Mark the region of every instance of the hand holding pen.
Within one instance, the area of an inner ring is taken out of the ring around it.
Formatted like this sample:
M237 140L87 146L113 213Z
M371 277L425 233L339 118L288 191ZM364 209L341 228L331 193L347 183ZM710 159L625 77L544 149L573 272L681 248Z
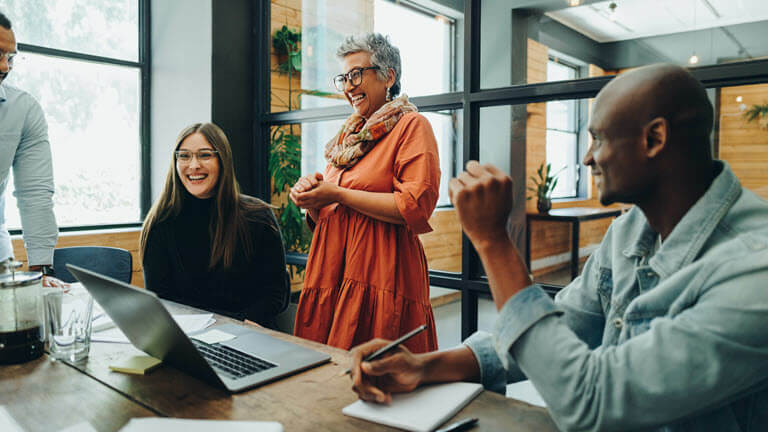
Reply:
M408 349L401 345L402 342L423 330L427 326L421 326L393 342L377 339L361 345L352 350L353 363L350 369L353 383L353 389L362 400L388 404L391 400L391 393L411 392L421 383L424 371L424 362L420 356L414 356ZM388 353L392 355L384 357Z

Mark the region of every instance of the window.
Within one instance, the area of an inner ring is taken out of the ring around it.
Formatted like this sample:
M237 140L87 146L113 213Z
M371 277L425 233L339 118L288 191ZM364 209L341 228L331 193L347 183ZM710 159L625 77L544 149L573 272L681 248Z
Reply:
M75 0L64 2L32 2L25 0L5 0L2 10L12 22L20 53L6 83L32 94L40 103L47 119L53 160L55 185L54 208L59 227L138 223L142 217L142 181L150 182L142 177L142 97L145 87L146 60L140 53L141 20L139 11L146 0ZM21 228L11 180L6 195L6 218L9 229Z
M288 113L285 106L275 106L275 95L286 90L286 76L276 76L278 62L266 42L284 24L302 29L302 85L292 89L319 89L303 82L312 67L307 62L307 56L323 57L328 68L337 66L333 51L343 35L391 26L393 33L402 32L407 36L404 43L420 47L416 55L435 55L432 45L422 44L422 29L401 25L405 15L428 8L439 22L442 15L454 21L453 52L448 65L444 59L417 72L433 78L453 69L453 86L418 94L404 85L404 91L415 98L423 112L452 112L457 145L453 147L455 164L451 170L443 170L444 179L452 177L471 158L498 165L514 178L514 205L510 219L510 234L522 253L526 253L525 211L536 211L535 199L525 202L530 177L542 161L571 166L570 182L563 179L556 196L579 196L587 206L598 206L588 172L580 163L589 141L586 132L590 101L615 73L658 61L687 64L694 46L704 68L693 67L690 71L710 89L736 85L751 86L715 94L715 105L723 107L718 119L722 133L715 133L715 148L744 127L743 111L761 102L762 89L757 91L750 85L765 85L768 47L764 42L767 16L759 11L758 0L734 6L735 21L730 14L707 24L679 18L687 12L684 2L664 10L664 24L654 31L657 21L647 7L648 0L627 0L620 2L615 24L607 12L608 2L591 2L570 9L564 1L559 8L552 2L527 2L523 7L507 0L318 0L297 2L262 2L265 15L271 13L271 24L261 23L258 29L263 45L259 60L264 64L271 54L271 88L263 87L260 94L272 94L271 108L264 97L256 114L268 120L256 126L256 135L267 138L272 127L300 123L302 127L345 118L349 111L344 100L334 99L330 78L335 70L318 79L328 95L304 94L301 105L293 103ZM479 308L479 298L490 292L481 263L466 237L461 235L452 209L434 212L458 230L437 231L421 237L429 262L431 285L461 290L461 340L471 335L488 316ZM721 150L747 180L748 188L764 187L757 175L759 162L750 151L728 147ZM545 229L534 233L565 247L561 250L532 249L543 268L557 262L559 253L567 253L569 232ZM404 14L378 23L378 16L388 6ZM555 51L559 60L548 77L548 61ZM266 196L269 179L264 176L258 183ZM403 50L404 71L413 62ZM430 256L429 247L451 254ZM318 101L312 109L305 103L312 98ZM291 11L287 5L300 5L303 10ZM635 36L623 34L626 29L635 29ZM557 288L544 285L545 290L553 294Z
M575 100L559 100L546 103L546 162L551 165L551 173L558 173L557 184L552 193L552 198L568 198L577 196L578 177L580 164L578 146L579 148L579 103ZM578 77L578 68L551 58L547 63L547 81L554 81L571 80Z
M368 0L364 1L332 0L310 1L305 0L289 5L272 5L271 10L271 66L270 111L275 112L310 109L345 108L349 111L340 111L330 119L324 116L323 121L310 121L281 128L282 133L297 137L301 147L301 175L324 171L327 162L324 157L325 144L336 134L350 110L342 94L338 93L332 83L333 77L341 72L341 64L335 55L336 49L347 35L373 31L389 36L391 41L400 51L402 67L401 92L413 97L448 93L457 89L456 60L457 16L462 15L459 11L442 6L435 2L417 1ZM432 125L439 147L442 175L438 206L449 206L448 182L455 173L455 153L459 135L456 129L456 110L431 111L422 112ZM300 42L292 46L292 42L300 34Z

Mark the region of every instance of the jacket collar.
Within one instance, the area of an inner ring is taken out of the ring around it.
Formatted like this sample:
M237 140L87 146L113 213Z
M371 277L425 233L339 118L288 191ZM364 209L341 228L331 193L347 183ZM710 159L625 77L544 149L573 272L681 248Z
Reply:
M6 100L6 90L4 85L2 84L0 84L0 102L5 102Z
M718 225L741 194L742 190L740 183L725 161L715 161L720 168L720 172L705 193L688 211L678 223L659 249L649 261L649 265L661 276L669 276L690 263L698 256L705 243ZM639 208L635 207L633 211L641 212L643 223L632 236L633 240L623 252L626 257L635 257L644 256L648 254L656 240L657 233L653 231Z

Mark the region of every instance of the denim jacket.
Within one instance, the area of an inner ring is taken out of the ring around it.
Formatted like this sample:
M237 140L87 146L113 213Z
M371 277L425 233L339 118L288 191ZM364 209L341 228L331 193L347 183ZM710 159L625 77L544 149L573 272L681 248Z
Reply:
M14 177L15 193L20 214L27 257L30 265L49 265L53 263L53 252L58 236L58 229L53 210L53 196L54 190L52 160L47 125L42 109L35 99L27 93L5 84L0 84L0 261L13 255L10 239L5 223L5 195L9 176L12 168Z
M529 378L540 393L557 425L564 430L763 431L768 430L768 203L742 187L726 163L717 162L722 169L706 193L689 210L657 251L651 255L658 234L652 231L642 211L636 207L613 222L597 251L588 260L582 274L561 291L553 302L539 286L530 286L511 298L502 309L493 335L479 332L464 342L478 358L484 387L503 392L505 382Z

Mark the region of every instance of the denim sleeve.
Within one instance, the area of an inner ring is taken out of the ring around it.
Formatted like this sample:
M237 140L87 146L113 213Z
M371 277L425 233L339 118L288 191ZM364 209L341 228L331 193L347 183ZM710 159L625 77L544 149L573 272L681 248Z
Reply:
M592 349L574 333L563 317L543 311L554 311L555 307L543 291L532 287L514 297L506 305L496 345L500 352L510 353L523 373L535 384L556 423L563 430L635 430L666 424L698 412L719 406L768 382L768 333L764 330L768 314L768 298L765 294L765 282L768 278L768 265L755 263L768 263L768 252L763 252L749 262L742 259L722 263L730 277L702 277L701 292L692 306L675 315L655 318L648 330L618 345ZM527 319L511 319L510 315L524 315L521 305L538 312L528 314Z
M58 230L53 208L53 200L54 188L52 158L48 135L47 124L41 107L33 100L26 116L21 138L13 162L15 192L21 220L26 251L29 265L53 264L53 252L58 236Z
M568 324L580 338L592 346L596 346L601 339L604 322L599 298L596 292L589 292L590 280L595 277L599 250L588 260L580 277L575 280L559 293L556 306L542 290L535 285L527 288L513 298L518 300L508 302L500 313L494 334L478 332L463 342L474 352L481 371L481 381L486 389L504 394L506 384L527 379L508 352L504 347L497 350L500 339L496 335L515 339L529 327L542 318L552 314L559 315L565 312ZM528 302L535 303L528 306Z
M495 349L495 339L493 335L482 331L478 331L472 335L463 342L474 354L478 363L481 374L481 382L486 389L502 394L506 394L506 384L523 380L526 378L511 359L507 360L508 368L504 367ZM508 353L505 357L509 357Z
M601 345L605 326L605 319L602 303L598 292L599 280L601 276L600 262L605 249L610 247L612 237L611 233L613 229L609 228L601 247L590 256L585 265L581 274L557 294L555 299L558 309L562 310L567 324L575 334L591 348Z

